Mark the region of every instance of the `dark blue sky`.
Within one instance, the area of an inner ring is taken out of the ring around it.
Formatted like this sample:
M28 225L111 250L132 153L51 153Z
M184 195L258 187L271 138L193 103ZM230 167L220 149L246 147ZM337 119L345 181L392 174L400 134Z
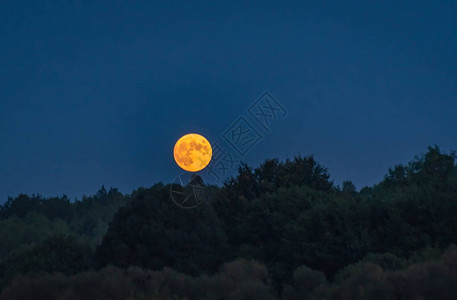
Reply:
M428 145L436 144L446 151L457 148L457 1L381 1L377 2L355 1L240 2L236 1L166 2L153 4L148 1L129 2L77 1L1 1L0 10L0 202L19 193L39 193L46 196L66 194L73 198L95 193L101 185L118 187L123 193L159 181L170 181L179 170L172 157L173 143L184 133L198 132L214 142L267 89L288 109L288 115L274 124L269 132L243 159L254 167L267 158L314 154L318 161L328 167L335 184L350 178L358 188L378 182L393 164L409 162L415 155L425 152Z

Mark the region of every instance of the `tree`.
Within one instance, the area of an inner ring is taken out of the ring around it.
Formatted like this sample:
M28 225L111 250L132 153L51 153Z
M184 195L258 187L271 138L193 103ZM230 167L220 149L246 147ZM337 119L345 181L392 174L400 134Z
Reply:
M185 210L175 205L169 197L170 187L161 184L157 184L149 189L141 189L133 193L132 198L125 207L119 209L110 225L108 231L96 252L98 262L101 267L111 264L123 267L134 265L156 270L167 266L183 272L196 275L204 271L215 271L223 261L227 250L226 237L221 229L216 216L209 205L204 203L192 210Z
M313 270L305 266L301 266L294 271L293 277L293 281L292 286L286 285L286 286L282 295L282 299L286 300L305 299L312 299L311 294L316 288L320 286L327 285L327 280L324 274L320 272Z
M42 242L47 238L55 234L68 234L72 232L66 221L56 218L51 221L43 214L31 211L23 218L19 218L15 215L5 219L0 219L0 257L6 257L14 250L22 246Z
M2 286L14 277L20 274L25 274L31 272L60 272L66 274L74 274L88 269L94 266L93 252L89 245L78 240L75 236L69 235L55 235L50 237L40 244L33 246L25 246L12 253L9 257L0 263Z
M346 194L351 195L355 195L356 193L356 188L352 181L344 181L342 185L342 187L341 191Z

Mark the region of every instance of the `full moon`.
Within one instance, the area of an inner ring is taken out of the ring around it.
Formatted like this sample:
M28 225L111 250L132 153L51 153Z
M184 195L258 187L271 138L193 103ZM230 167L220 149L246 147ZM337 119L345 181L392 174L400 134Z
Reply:
M198 134L191 133L183 136L176 142L174 149L174 158L179 167L187 171L194 172L200 171L208 165L211 159L212 155L212 149L210 144L208 140L204 137Z

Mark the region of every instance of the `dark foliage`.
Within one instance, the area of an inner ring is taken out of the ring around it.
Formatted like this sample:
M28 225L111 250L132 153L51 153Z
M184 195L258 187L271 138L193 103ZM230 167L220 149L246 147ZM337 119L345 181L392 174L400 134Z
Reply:
M149 189L141 189L133 193L131 201L117 212L103 241L97 249L97 260L100 266L105 266L109 264L125 267L132 266L139 266L155 270L168 266L180 271L195 275L205 271L215 271L223 261L227 251L226 237L220 227L216 216L208 203L201 205L196 209L186 210L178 207L169 199L170 187L158 184Z
M42 243L35 246L26 246L14 252L5 260L0 263L0 275L3 285L16 275L39 271L46 272L60 272L66 274L73 274L90 269L93 265L93 251L89 245L82 242L73 236L56 235L47 239Z
M293 270L301 264L324 272L330 279L340 269L348 264L355 263L369 253L382 253L389 252L400 257L407 257L426 247L442 248L456 242L457 220L453 216L457 215L457 177L454 154L444 154L436 147L430 147L428 153L405 166L397 166L395 171L390 170L384 181L373 188L365 188L358 194L352 182L344 182L342 189L332 187L324 169L313 162L315 172L302 172L300 159L282 164L288 167L288 172L281 173L282 166L275 160L268 161L255 170L246 166L240 167L239 175L228 182L213 203L226 232L236 257L254 258L267 264L276 282L284 283L291 280ZM304 180L289 180L303 176ZM298 167L289 167L295 162ZM305 179L308 175L315 179ZM308 163L313 158L306 158ZM294 170L301 170L294 175Z
M225 264L217 273L209 276L204 275L195 277L180 273L167 268L159 271L152 271L134 267L123 269L111 266L98 271L83 272L70 276L59 274L30 274L15 278L9 287L2 292L0 299L64 299L190 299L282 299L287 300L310 299L446 299L454 299L457 294L457 250L455 246L448 249L436 262L417 263L396 271L385 270L380 266L371 262L362 262L352 267L344 281L330 285L322 273L305 267L300 267L295 270L291 285L286 285L281 296L275 292L266 268L259 263L240 260Z
M45 199L38 195L30 197L21 193L17 198L9 198L8 201L3 204L0 209L0 216L3 218L7 218L14 215L20 218L24 218L29 212L33 211L45 215L48 219L52 220L58 217L59 218L68 221L70 220L73 214L72 206L69 199L65 196L58 198L56 197Z
M80 236L82 239L89 240L93 247L99 244L108 227L108 225L117 209L126 203L129 197L123 195L115 189L111 189L107 192L103 186L94 197L85 197L80 201L70 202L66 196L49 198L46 199L37 195L30 197L26 195L20 195L15 198L11 198L0 207L0 249L0 259L7 256L14 250L21 246L30 245L34 243L39 243L48 237L54 234L71 234Z
M169 185L157 184L148 189L141 188L126 197L114 189L107 191L103 188L94 196L72 203L65 197L46 199L36 196L21 195L5 203L0 210L0 270L5 288L1 297L30 299L31 295L45 299L256 299L282 298L296 299L455 299L457 251L452 247L443 254L444 249L457 242L457 170L455 153L445 154L437 147L429 147L427 153L404 165L395 166L378 185L357 190L352 182L346 181L340 186L334 186L326 169L317 163L311 155L281 162L275 159L266 161L256 169L242 164L236 177L229 179L222 187L210 186L212 198L195 209L185 210L178 207L169 199ZM35 274L20 276L31 272L60 272L68 275ZM79 237L55 237L45 240L54 234L72 234ZM87 244L97 248L95 256ZM100 270L82 272L91 268Z
M65 276L61 274L32 274L16 278L9 288L5 289L1 295L0 299L44 299L48 300L55 299L117 299L121 300L128 299L220 299L261 300L276 299L276 294L269 285L267 268L257 263L240 260L223 265L219 272L211 276L192 277L169 269L164 269L160 271L150 271L134 267L123 269L111 266L96 272L86 272L71 276Z

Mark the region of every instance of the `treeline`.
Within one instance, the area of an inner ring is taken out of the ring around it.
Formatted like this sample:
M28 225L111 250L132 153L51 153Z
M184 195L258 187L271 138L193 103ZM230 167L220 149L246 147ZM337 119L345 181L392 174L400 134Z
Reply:
M0 227L1 240L9 241L1 246L0 282L4 299L143 299L266 299L270 298L297 299L373 299L455 298L457 278L457 250L450 245L457 243L457 170L455 153L445 154L437 147L429 147L427 152L406 165L399 165L389 170L383 181L372 187L366 187L358 191L349 180L340 187L334 185L327 170L311 156L281 162L275 159L266 161L256 169L242 164L237 175L218 188L210 199L196 209L186 210L177 207L169 198L169 186L159 183L150 188L141 188L126 196L113 189L107 191L103 188L94 196L72 203L65 197L46 199L21 195L6 202L0 210L1 222L7 225Z
M29 196L22 194L14 198L9 198L0 208L0 288L6 286L15 276L32 272L45 271L49 272L58 271L68 274L72 274L93 268L95 264L94 255L95 248L99 245L116 211L129 200L128 196L123 195L115 189L106 190L103 186L93 197L84 197L79 201L71 202L66 196L49 198L46 199L38 195Z
M115 189L106 190L103 186L93 197L84 197L79 201L72 202L65 196L61 197L45 198L38 195L29 196L22 194L14 198L9 198L0 208L0 262L6 261L13 252L39 244L49 237L56 235L71 235L94 248L100 244L109 224L117 210L128 201L129 197L123 195Z
M281 296L271 283L272 281L267 268L259 263L240 259L223 265L217 273L210 275L202 275L194 277L166 268L159 271L146 270L138 267L121 268L109 266L98 271L88 271L69 276L58 273L35 273L16 277L1 295L0 299L110 299L114 300L133 299L207 299L260 300L277 299L290 300L313 299L428 299L453 300L457 292L457 248L454 246L445 251L439 260L413 264L401 270L390 270L370 261L365 261L347 267L341 280L329 283L323 273L304 266L296 269L291 283L285 285Z

